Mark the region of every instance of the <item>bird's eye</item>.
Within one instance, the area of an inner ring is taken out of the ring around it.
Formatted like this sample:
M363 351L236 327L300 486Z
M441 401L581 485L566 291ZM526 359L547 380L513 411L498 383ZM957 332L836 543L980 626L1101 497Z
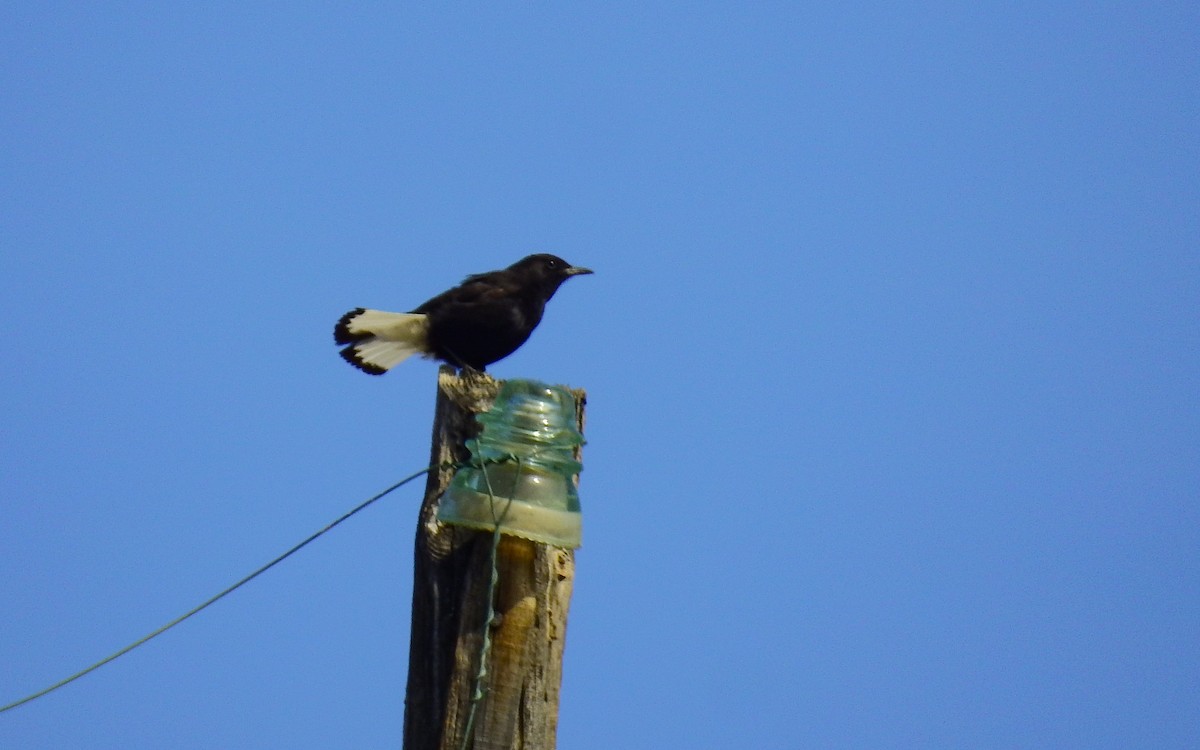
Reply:
M559 268L559 263L557 259L546 259L546 266L551 269Z

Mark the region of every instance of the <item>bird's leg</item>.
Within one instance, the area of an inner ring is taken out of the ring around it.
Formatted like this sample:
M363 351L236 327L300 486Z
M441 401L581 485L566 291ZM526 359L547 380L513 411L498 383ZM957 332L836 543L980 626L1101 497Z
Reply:
M460 377L467 382L476 383L480 383L491 379L482 369L477 369L472 366L463 364L460 370Z
M472 379L477 379L484 374L484 368L477 368L465 362L454 352L448 348L443 347L451 364L458 368L462 376Z
M447 347L443 346L443 348L447 356L447 362L460 370L464 371L472 368L468 365L452 350Z

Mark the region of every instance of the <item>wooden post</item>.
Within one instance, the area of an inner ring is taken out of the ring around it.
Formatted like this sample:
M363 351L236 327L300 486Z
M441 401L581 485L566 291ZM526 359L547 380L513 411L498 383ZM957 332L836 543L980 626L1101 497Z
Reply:
M486 592L491 573L492 534L438 523L434 514L454 472L451 468L430 473L419 517L416 539L410 656L404 726L404 750L460 750L468 716L482 642L482 627L487 614ZM552 750L555 746L562 659L568 610L574 575L574 552L503 535L497 551L498 582L484 695L475 711L473 739L464 746L476 750ZM473 415L490 409L501 383L480 372L457 375L445 365L439 373L431 463L462 462L470 457L463 443L479 431ZM580 430L584 421L585 393L574 389Z

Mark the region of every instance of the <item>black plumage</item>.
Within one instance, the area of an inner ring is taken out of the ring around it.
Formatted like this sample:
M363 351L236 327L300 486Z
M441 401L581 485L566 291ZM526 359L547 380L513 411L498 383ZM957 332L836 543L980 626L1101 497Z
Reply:
M414 353L446 362L457 367L483 371L489 365L510 355L527 340L542 318L546 304L564 281L573 276L593 273L589 269L573 266L557 256L535 253L504 269L470 276L461 284L432 298L408 313L395 313L359 308L346 313L334 327L335 343L344 346L340 353L347 362L370 374L382 374Z

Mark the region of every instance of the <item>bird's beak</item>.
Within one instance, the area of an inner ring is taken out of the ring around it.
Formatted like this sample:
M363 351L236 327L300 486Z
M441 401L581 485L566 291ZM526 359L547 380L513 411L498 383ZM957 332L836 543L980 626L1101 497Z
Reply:
M566 275L568 276L593 274L594 272L590 269L582 267L572 266L565 270Z

